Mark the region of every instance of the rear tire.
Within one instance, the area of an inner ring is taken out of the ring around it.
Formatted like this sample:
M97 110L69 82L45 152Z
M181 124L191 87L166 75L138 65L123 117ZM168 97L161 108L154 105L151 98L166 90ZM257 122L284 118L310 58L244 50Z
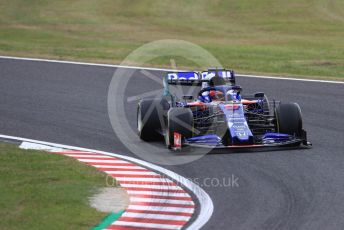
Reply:
M182 138L188 138L192 137L193 121L193 115L191 110L187 108L172 108L168 111L167 120L167 126L165 138L166 145L170 150L173 146L174 142L174 132L181 134Z
M138 134L141 139L145 141L153 141L158 140L161 135L159 135L159 131L160 131L165 127L165 123L163 114L169 109L169 102L165 99L144 99L139 102L137 109L137 128Z
M276 128L277 132L291 135L295 135L297 137L301 137L302 135L302 117L301 110L298 104L296 103L292 103L288 104L281 104L277 107L275 111L276 121Z

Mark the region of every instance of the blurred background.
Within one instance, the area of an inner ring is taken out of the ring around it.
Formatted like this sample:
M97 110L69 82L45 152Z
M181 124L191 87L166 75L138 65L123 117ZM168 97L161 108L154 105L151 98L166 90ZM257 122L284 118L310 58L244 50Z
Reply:
M0 55L33 57L118 64L132 51L146 43L162 39L178 39L192 42L208 50L226 67L234 69L241 73L308 77L344 80L344 0L338 0L231 0L197 1L185 0L181 1L135 0L0 0ZM170 59L162 57L147 64L158 67L170 67ZM184 60L177 60L177 68L198 68L191 63Z

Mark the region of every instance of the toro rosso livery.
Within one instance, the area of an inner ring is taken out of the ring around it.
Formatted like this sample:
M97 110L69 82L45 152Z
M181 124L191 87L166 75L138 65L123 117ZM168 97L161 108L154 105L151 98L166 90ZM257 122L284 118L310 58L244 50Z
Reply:
M266 95L261 92L245 96L242 92L242 88L235 84L235 76L233 70L225 70L211 69L204 72L182 72L168 73L164 78L164 92L162 98L143 99L139 102L137 112L137 125L139 137L145 141L152 141L163 136L167 147L171 149L180 149L185 146L191 146L213 148L244 148L278 146L288 146L311 145L307 140L306 133L302 126L302 117L299 105L295 103L284 104L277 101L268 101ZM179 95L171 93L170 86L179 87L191 87L200 86L196 95Z

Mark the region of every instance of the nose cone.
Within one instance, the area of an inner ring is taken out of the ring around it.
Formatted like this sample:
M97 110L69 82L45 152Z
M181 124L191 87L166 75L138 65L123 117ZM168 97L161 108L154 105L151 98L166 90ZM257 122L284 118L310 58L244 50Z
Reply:
M229 104L224 104L220 105L220 107L224 113L226 118L232 144L252 144L253 140L253 135L246 121L246 119L244 115L243 106L241 103L231 103Z

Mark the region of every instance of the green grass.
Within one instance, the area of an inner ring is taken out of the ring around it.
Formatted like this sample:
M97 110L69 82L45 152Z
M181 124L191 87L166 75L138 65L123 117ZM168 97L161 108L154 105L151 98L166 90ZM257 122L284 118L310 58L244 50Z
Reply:
M88 229L99 223L106 214L97 211L89 206L87 198L94 194L97 188L104 187L105 183L105 174L100 173L95 169L80 163L71 158L55 154L51 154L38 151L22 150L14 146L0 143L0 210L1 222L0 229L12 230L18 229Z
M119 63L132 51L146 43L161 39L179 39L192 42L206 49L216 57L222 65L244 73L301 76L344 80L344 0L244 0L210 1L200 0L196 2L190 0L162 1L144 0L61 0L57 1L41 0L0 0L0 53L4 55L14 55L113 63ZM132 63L170 67L170 57L161 57L149 63ZM200 67L205 68L208 66L198 66L191 62L179 61L177 67Z

